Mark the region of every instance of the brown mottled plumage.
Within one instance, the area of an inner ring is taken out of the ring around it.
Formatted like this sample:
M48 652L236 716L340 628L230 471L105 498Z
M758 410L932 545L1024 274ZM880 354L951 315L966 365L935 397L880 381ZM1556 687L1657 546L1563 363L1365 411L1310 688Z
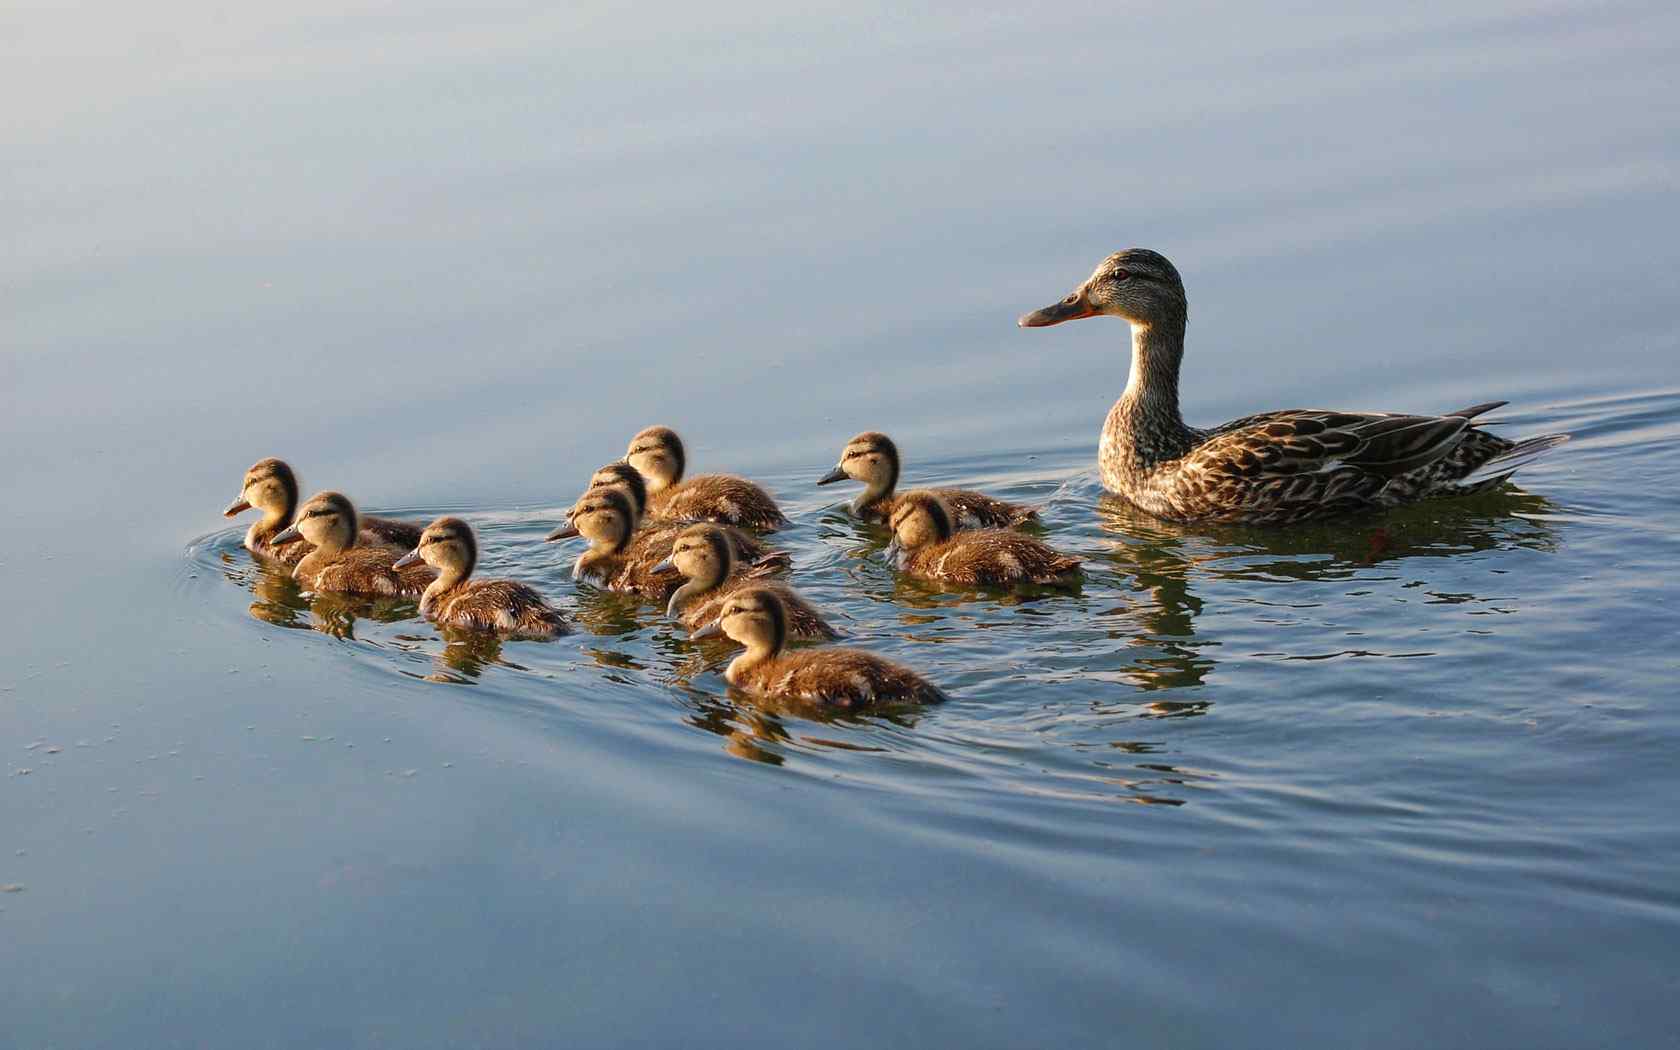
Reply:
M413 566L400 570L393 568L394 552L387 546L360 546L358 514L348 498L334 491L316 494L299 509L296 523L276 535L271 542L280 546L301 538L314 545L292 571L297 582L313 591L389 596L418 597L435 577L426 566Z
M747 692L774 699L792 699L844 710L943 702L947 697L935 686L908 668L865 651L847 648L825 647L786 652L789 633L788 612L780 597L765 587L753 587L731 596L722 609L720 619L692 635L697 639L725 635L745 646L747 651L730 664L724 675L731 684Z
M560 612L549 605L535 589L516 581L501 579L469 579L477 560L477 542L470 525L459 519L445 516L433 521L424 531L415 548L395 563L397 570L422 560L438 572L437 579L423 592L420 613L438 624L489 632L512 638L544 639L568 632L568 628Z
M1066 582L1078 574L1080 561L1020 533L999 529L954 531L951 513L939 495L926 489L902 494L890 523L901 569L911 575L927 579L973 585L1044 584Z
M786 584L762 578L781 566L763 563L742 567L735 556L732 543L722 527L708 522L689 526L677 536L670 559L661 566L673 566L687 579L670 597L666 611L694 631L718 620L728 599L745 589L757 587L773 591L786 609L790 636L797 640L832 640L839 633L825 621L818 610Z
M1019 318L1022 327L1041 327L1085 317L1111 314L1129 321L1133 334L1129 383L1106 420L1098 450L1103 486L1149 513L1166 519L1281 524L1477 491L1500 484L1513 470L1567 439L1567 435L1546 435L1515 442L1478 429L1472 418L1505 403L1493 401L1440 416L1293 409L1248 416L1207 431L1185 426L1180 414L1178 385L1188 303L1179 274L1168 260L1151 250L1132 248L1106 258L1088 280L1062 301Z
M638 433L631 441L624 459L645 478L649 497L648 511L655 516L680 521L710 521L755 529L776 529L788 523L773 498L755 484L736 475L716 474L699 475L685 480L686 454L680 437L667 426L651 426Z
M571 522L582 503L596 488L615 487L624 491L631 505L633 523L633 531L645 529L651 532L661 529L680 528L689 522L661 517L649 519L647 511L650 502L645 480L640 472L623 460L609 463L598 469L590 479L589 487L566 514L567 521ZM746 562L755 562L766 556L766 549L761 541L742 529L726 525L721 528L734 545L737 559ZM555 539L577 534L575 530L568 533L564 529L550 539Z
M865 483L865 490L848 505L853 514L866 520L889 521L897 504L895 489L899 479L901 462L896 444L883 433L866 431L852 438L843 451L839 464L816 483L821 486L851 478ZM956 528L1004 528L1013 527L1035 519L1038 511L1027 505L1009 502L974 491L951 488L925 489L937 493L951 511Z
M224 511L224 516L233 517L253 507L263 511L263 517L247 530L243 545L254 554L295 566L312 549L309 543L301 541L277 547L272 542L274 537L292 524L300 493L296 475L287 463L277 458L259 460L246 472L240 493ZM421 531L419 525L373 516L360 516L359 543L366 546L387 545L408 548L418 541Z
M677 536L685 526L671 525L638 529L632 498L621 486L598 486L589 490L575 507L570 524L555 530L547 538L551 541L582 535L591 541L591 548L576 561L573 576L611 590L631 593L664 603L683 581L674 568L662 565L670 558ZM745 549L743 560L752 563L786 563L786 554L767 551L762 545L736 530L724 530L739 551Z

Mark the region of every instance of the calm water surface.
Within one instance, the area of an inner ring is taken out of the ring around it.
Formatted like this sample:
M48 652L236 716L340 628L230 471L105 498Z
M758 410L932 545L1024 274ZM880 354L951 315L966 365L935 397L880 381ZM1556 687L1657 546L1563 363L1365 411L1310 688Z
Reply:
M1449 12L1222 7L783 11L782 7L303 6L248 13L179 2L145 10L16 8L0 16L0 199L9 250L0 253L0 481L7 495L0 576L0 1046L1093 1046L1661 1046L1680 1032L1680 722L1679 329L1674 319L1680 16L1670 5L1461 5ZM1289 405L1436 411L1502 397L1501 433L1571 432L1576 440L1495 495L1287 531L1164 526L1103 497L1093 472L1097 425L1125 379L1124 326L1105 320L1022 333L1013 316L1063 296L1108 250L1155 246L1180 264L1192 298L1185 413L1196 424ZM797 581L858 643L915 664L956 696L937 710L823 721L731 694L718 674L730 647L693 644L655 609L571 583L576 548L540 542L592 470L653 421L683 430L696 468L749 472L785 501ZM526 579L565 606L581 630L546 645L443 636L406 607L314 598L249 558L219 514L249 463L268 454L391 514L462 513L480 530L484 572ZM967 484L1042 504L1049 541L1088 560L1084 586L1066 597L944 593L899 580L820 477L853 432L893 432L914 482Z

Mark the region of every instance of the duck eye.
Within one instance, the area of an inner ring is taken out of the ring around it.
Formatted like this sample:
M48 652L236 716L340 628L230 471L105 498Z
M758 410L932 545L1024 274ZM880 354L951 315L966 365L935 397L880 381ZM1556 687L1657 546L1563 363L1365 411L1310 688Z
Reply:
M1131 274L1127 270L1121 269L1113 271L1112 279L1116 281L1124 281L1130 278Z

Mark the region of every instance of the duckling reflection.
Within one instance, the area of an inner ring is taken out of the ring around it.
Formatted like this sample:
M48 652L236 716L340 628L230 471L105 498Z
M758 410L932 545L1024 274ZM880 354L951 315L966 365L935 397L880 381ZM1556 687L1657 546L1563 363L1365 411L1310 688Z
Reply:
M762 488L744 478L725 474L706 474L684 479L686 453L680 437L669 427L651 426L638 433L630 442L624 459L645 478L650 499L649 508L656 516L687 521L708 521L762 530L781 528L788 522L776 503Z
M267 458L257 462L245 474L240 493L223 512L225 517L232 518L252 508L262 511L262 517L247 530L243 544L252 554L294 565L310 551L309 545L301 542L280 546L274 544L274 537L292 524L301 492L296 474L286 462L276 458ZM409 549L419 538L420 526L410 523L368 515L359 518L360 543L367 546L391 545Z
M821 486L849 479L864 482L865 488L848 506L853 515L865 520L889 522L898 503L895 489L899 479L901 466L898 448L890 438L880 432L865 432L853 437L843 450L839 464L816 483ZM949 508L954 526L959 529L976 528L1007 528L1037 520L1037 509L1024 504L1013 503L973 491L954 488L923 489L936 493Z

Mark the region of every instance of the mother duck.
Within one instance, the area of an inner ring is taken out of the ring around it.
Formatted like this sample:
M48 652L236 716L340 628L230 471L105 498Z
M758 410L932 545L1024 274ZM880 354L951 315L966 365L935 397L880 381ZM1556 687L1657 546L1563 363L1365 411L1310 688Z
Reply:
M1020 327L1043 327L1099 315L1117 316L1131 323L1132 355L1128 385L1107 416L1098 449L1103 486L1154 516L1176 521L1284 524L1478 491L1499 484L1523 463L1567 440L1567 435L1546 435L1515 442L1480 429L1473 418L1507 402L1487 402L1441 416L1316 410L1283 410L1247 416L1208 430L1187 427L1180 416L1178 387L1187 318L1187 298L1177 269L1163 256L1149 249L1131 248L1105 258L1089 278L1062 301L1020 317Z

